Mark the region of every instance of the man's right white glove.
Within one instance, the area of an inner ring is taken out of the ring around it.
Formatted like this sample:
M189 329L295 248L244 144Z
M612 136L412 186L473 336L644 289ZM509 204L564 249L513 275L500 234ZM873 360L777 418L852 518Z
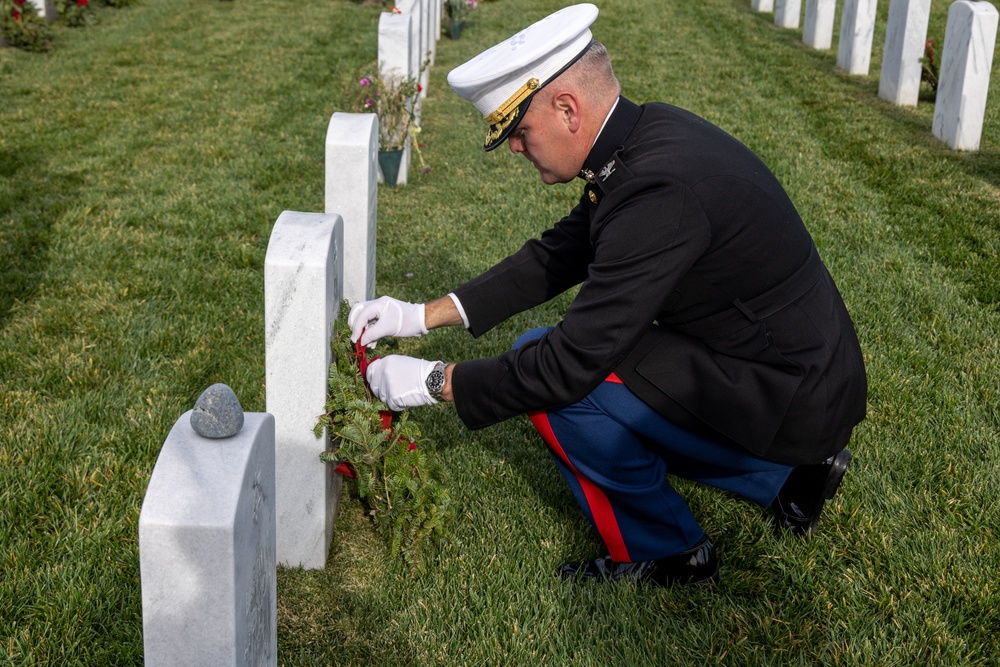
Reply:
M392 410L397 412L413 407L435 404L437 400L431 395L427 386L427 378L440 362L399 355L391 355L371 362L367 370L367 379L373 393Z
M367 346L384 337L417 337L428 333L425 323L425 304L412 304L386 296L377 299L353 304L348 316L348 324L352 331L351 340L356 343L361 336L361 344Z

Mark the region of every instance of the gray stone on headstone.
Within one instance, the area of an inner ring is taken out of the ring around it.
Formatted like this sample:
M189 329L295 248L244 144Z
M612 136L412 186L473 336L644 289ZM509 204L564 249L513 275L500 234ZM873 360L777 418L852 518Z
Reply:
M244 423L244 414L239 401L232 389L223 383L216 383L207 388L198 398L191 413L191 424L194 430L203 437L217 439L230 437L236 435L241 429Z
M865 75L869 73L877 7L877 0L845 0L843 6L836 64L840 68L854 75Z
M921 81L922 66L930 12L931 0L890 0L890 3L879 85L879 97L898 106L917 106Z
M192 430L189 411L176 421L161 449L142 503L138 528L143 626L144 659L146 667L213 667L277 665L275 516L275 419L268 413L247 413L242 432L226 440L207 440Z
M835 16L836 0L807 0L803 33L803 42L814 49L823 50L831 48Z
M932 130L933 134L954 149L975 151L980 148L994 49L998 28L998 12L994 6L984 1L959 0L950 6L941 61Z

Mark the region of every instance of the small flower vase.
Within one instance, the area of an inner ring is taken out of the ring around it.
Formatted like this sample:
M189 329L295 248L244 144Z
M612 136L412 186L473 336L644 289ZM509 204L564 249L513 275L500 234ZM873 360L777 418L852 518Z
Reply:
M396 187L403 154L403 149L379 149L378 154L378 160L384 183L391 187Z
M460 36L464 25L464 21L453 18L449 15L449 37L453 40L457 40Z

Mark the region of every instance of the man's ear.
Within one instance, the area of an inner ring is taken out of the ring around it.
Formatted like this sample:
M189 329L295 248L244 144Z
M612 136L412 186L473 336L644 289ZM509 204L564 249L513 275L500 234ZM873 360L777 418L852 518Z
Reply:
M573 92L567 91L563 91L553 96L552 103L559 114L561 119L571 133L575 133L581 128L581 111L578 98Z

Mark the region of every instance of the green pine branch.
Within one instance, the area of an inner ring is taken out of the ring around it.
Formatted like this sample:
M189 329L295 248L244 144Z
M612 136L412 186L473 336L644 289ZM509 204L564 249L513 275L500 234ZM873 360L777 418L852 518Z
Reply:
M380 412L389 408L373 396L362 378L347 322L349 306L345 300L342 304L332 342L334 361L330 366L326 412L318 420L313 432L319 437L325 427L329 432L333 451L321 453L320 459L334 465L345 462L352 466L359 496L367 508L376 528L386 538L392 552L402 556L416 570L422 570L422 555L428 542L446 537L447 521L454 516L454 506L429 443L421 437L419 429L406 412L395 414L391 431L383 429Z

